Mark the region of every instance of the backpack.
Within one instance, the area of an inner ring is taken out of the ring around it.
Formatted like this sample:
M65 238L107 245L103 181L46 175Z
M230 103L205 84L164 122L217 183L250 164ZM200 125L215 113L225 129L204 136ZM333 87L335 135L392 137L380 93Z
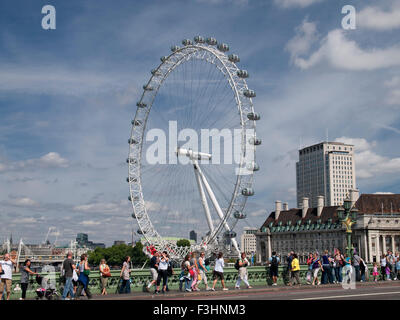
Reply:
M238 258L234 266L236 270L239 270L240 266L239 265L239 261L240 261Z
M276 256L273 256L271 262L271 267L278 267L279 263L278 264L278 260Z

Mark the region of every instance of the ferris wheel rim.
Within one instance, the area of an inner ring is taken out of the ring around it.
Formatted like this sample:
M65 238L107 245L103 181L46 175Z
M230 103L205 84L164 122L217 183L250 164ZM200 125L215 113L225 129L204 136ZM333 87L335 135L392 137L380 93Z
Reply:
M130 194L132 207L135 215L139 210L135 203L140 202L142 217L137 217L138 224L143 236L148 243L154 243L156 237L157 244L161 247L171 247L171 244L164 241L152 223L147 211L146 204L143 194L141 179L141 173L143 145L143 137L145 133L149 114L159 90L172 71L180 65L193 58L199 58L194 55L200 51L206 51L219 61L224 69L225 73L213 62L206 59L199 59L215 65L225 77L229 76L228 82L234 94L236 105L239 111L240 117L240 125L242 138L240 158L241 164L244 157L243 147L246 143L246 136L244 132L246 122L240 94L238 88L238 84L235 80L229 67L233 66L235 72L240 70L233 61L228 68L226 64L227 59L225 54L218 51L213 47L202 44L191 44L180 48L174 51L162 61L152 74L144 89L139 101L144 101L149 91L154 91L150 95L150 102L147 107L148 109L145 113L144 121L140 127L142 127L136 163L132 164L130 158L133 153L134 146L130 142L130 147L128 167L128 180L130 187ZM210 243L219 235L224 223L231 217L235 203L235 199L241 196L238 191L242 187L241 183L242 177L237 175L235 185L229 205L225 212L224 218L219 223L213 234L209 234L206 245ZM161 80L157 80L159 84L154 88L150 87L154 79L160 76L157 72L170 62L172 57L174 57L183 52L177 61L167 68L167 72L162 74ZM138 115L140 111L140 106L138 105L132 125L131 134L131 139L134 139L135 124L138 119ZM131 169L134 165L137 168L136 181L131 181L131 177L134 176ZM251 187L253 183L253 172L245 184ZM251 98L247 100L251 112L255 112ZM139 196L139 200L134 198L133 185L139 188L136 192ZM244 208L247 198L243 196L242 203L236 205ZM247 82L243 79L240 79L244 88L248 90ZM252 121L251 127L255 129L255 121ZM173 246L175 250L179 249Z

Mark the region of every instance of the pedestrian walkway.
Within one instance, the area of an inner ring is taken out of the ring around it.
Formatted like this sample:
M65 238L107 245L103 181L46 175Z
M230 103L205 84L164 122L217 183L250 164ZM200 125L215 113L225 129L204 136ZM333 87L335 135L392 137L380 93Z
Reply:
M226 298L235 300L236 299L242 299L243 296L250 296L259 297L265 294L265 298L268 299L269 297L273 298L274 294L282 293L281 299L286 299L285 295L295 292L303 293L306 295L312 292L316 292L325 293L330 291L346 293L355 292L359 289L363 288L379 290L381 288L393 288L393 290L400 293L400 282L366 282L364 283L356 283L356 290L344 289L338 284L331 284L316 286L306 285L294 286L256 286L251 289L242 289L238 290L228 286L229 291L223 291L219 287L217 291L207 291L203 290L199 292L187 292L171 291L164 294L158 294L139 292L135 292L128 294L110 294L106 296L94 295L92 299L103 300L145 300L152 299L156 300L195 299L217 299ZM317 299L318 295L313 298ZM359 299L363 299L361 295Z

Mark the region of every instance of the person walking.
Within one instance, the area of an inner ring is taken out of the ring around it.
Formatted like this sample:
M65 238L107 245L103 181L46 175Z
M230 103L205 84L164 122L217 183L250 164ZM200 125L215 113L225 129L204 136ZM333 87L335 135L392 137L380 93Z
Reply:
M159 252L155 251L151 259L150 260L150 266L149 264L150 270L151 280L147 286L146 289L149 293L152 285L154 285L156 286L158 275L158 270L159 256Z
M273 250L272 255L269 259L270 275L270 276L272 279L272 286L277 286L278 271L280 262L280 258L277 255L275 251L274 252Z
M397 252L396 265L396 280L400 280L400 258Z
M375 282L379 281L378 280L379 273L378 271L378 267L376 262L374 262L373 265L373 277Z
M63 262L62 269L62 273L64 274L65 280L64 291L63 289L62 299L65 300L66 298L69 293L70 299L73 299L75 294L74 291L73 282L72 284L73 277L73 273L76 268L75 264L72 258L72 252L68 252L66 258Z
M210 290L207 280L207 269L205 263L205 252L201 252L198 261L199 272L201 279L204 283L207 291Z
M306 263L308 266L308 271L306 276L307 282L307 284L311 284L312 278L313 278L312 271L313 258L313 254L310 252L307 258Z
M248 281L248 276L247 267L249 264L249 262L244 251L241 254L241 258L237 260L238 266L238 276L237 281L235 287L235 289L240 289L241 280L242 281L243 281L249 290L251 287Z
M352 282L352 272L353 274L352 263L351 258L346 255L348 254L345 254L344 257L345 258L344 261L343 273L344 275L342 283L349 284Z
M211 289L213 291L215 291L215 286L218 280L220 280L223 288L222 290L225 291L229 290L225 285L224 276L223 271L224 273L223 267L224 269L224 264L223 253L221 252L219 252L216 260L215 263L213 274L213 285Z
M386 266L387 262L385 254L382 254L381 257L380 262L381 272L382 280L386 280Z
M353 256L353 266L355 270L355 275L357 283L358 282L361 280L360 272L360 268L361 258L357 253L356 251Z
M126 293L130 293L130 272L131 274L130 263L131 259L130 256L126 256L124 261L123 264L120 275L120 278L122 281L119 291L120 294Z
M366 280L366 274L368 274L368 269L367 265L364 260L360 257L360 263L359 261L360 267L360 282L365 282Z
M191 255L187 254L184 259L184 260L181 265L181 271L182 269L180 280L180 288L182 291L182 287L183 281L185 284L185 291L189 292L193 291L191 289L191 281L190 271L191 267L190 262L190 256Z
M338 283L342 283L342 271L344 263L344 257L341 253L339 249L336 249L335 256L334 254L335 268L335 274L336 282Z
M30 259L25 260L25 261L21 270L21 277L20 281L21 287L21 296L20 300L25 300L26 296L26 292L28 287L30 274L31 275L36 275L39 273L35 272L34 272L30 269L31 261Z
M200 289L198 287L198 282L199 270L197 262L196 253L197 252L192 252L191 257L190 263L192 272L191 271L192 281L191 287L192 291L200 291Z
M107 266L106 261L105 259L101 259L99 268L101 285L101 295L107 295L107 291L106 290L109 276L110 278L111 276L110 269L108 265Z
M13 266L16 265L16 260L15 260L11 258L9 253L5 253L3 260L0 260L1 272L2 273L0 277L0 302L3 298L4 290L6 291L6 300L10 299L12 284L12 278Z
M395 280L396 275L395 272L395 266L396 262L393 254L392 251L388 250L387 253L386 259L387 261L387 265L389 268L391 272L390 274L390 278L391 280Z
M79 300L83 290L84 290L86 295L88 299L91 299L92 297L89 286L89 281L90 267L89 267L87 259L88 259L87 254L83 254L82 253L80 262L78 266L79 275L78 276L78 286L76 291L75 298L77 300Z
M400 268L399 267L400 265L398 264L399 260L399 253L397 252L393 255L394 257L394 280L398 280L399 276L398 276L400 272Z
M333 284L333 280L331 267L332 259L329 254L328 250L325 250L324 254L322 257L322 278L321 280L322 284L327 284L329 280L330 285L331 284Z
M293 257L291 265L291 278L290 285L294 285L294 281L295 282L299 285L301 285L299 276L300 270L300 266L297 254L293 253Z
M322 264L318 255L318 253L314 253L313 257L312 266L312 270L313 278L312 285L316 285L314 284L320 285L321 283L318 279L318 275L320 268L323 272L323 269Z
M163 251L161 255L158 266L158 274L157 281L156 285L157 285L155 293L158 294L160 293L160 289L161 279L163 280L163 288L162 293L166 293L167 284L168 280L168 272L169 260L168 255L166 251Z

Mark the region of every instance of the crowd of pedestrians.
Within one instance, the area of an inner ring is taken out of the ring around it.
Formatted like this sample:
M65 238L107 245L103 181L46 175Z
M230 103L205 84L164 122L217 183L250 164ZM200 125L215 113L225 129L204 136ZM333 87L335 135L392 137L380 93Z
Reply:
M349 283L351 279L361 282L370 280L375 281L389 281L400 280L400 261L398 252L394 253L389 250L380 257L379 261L373 263L372 268L369 270L366 262L355 251L351 258L336 248L332 254L327 249L321 254L317 252L309 253L306 262L308 269L306 276L307 284L312 285ZM193 252L185 257L181 264L181 271L179 275L179 291L192 292L203 290L214 292L219 281L223 291L229 290L226 285L224 274L225 263L223 253L219 252L213 259L206 258L204 251L199 254ZM61 274L63 278L64 288L61 296L62 300L78 299L85 294L88 299L92 298L89 277L91 270L86 253L82 255L79 263L75 263L72 257L72 253L68 251L67 256L62 265ZM151 278L148 284L144 285L144 290L150 292L153 285L155 294L169 292L168 281L174 274L171 260L167 252L158 252L154 251L149 264ZM292 250L287 256L279 257L275 251L266 263L269 268L269 273L273 286L277 286L279 274L279 265L283 266L283 275L286 284L290 286L301 285L299 256ZM12 275L17 263L10 255L6 253L0 263L0 299L10 299L12 287ZM121 269L117 292L121 294L131 292L132 273L131 259L128 255L124 260ZM244 251L234 265L238 273L234 289L240 289L242 282L247 288L251 288L248 279L248 270L249 262ZM31 270L31 262L28 258L21 267L20 289L21 293L21 300L25 300L30 276L36 276L36 281L42 277L38 273ZM98 270L100 279L100 295L107 295L108 280L111 276L110 268L107 264L105 259L101 259ZM207 277L211 270L210 260L215 260L212 272L212 285Z
M383 280L396 280L400 279L400 262L398 253L393 254L390 250L381 256L380 261L373 263L372 270L368 270L367 264L356 252L350 257L341 253L339 249L335 249L332 255L327 249L321 256L318 252L309 253L306 262L308 267L308 271L306 277L307 284L313 285L343 283L347 283L353 279L358 282L365 282L371 273L374 281ZM300 285L300 277L299 279L300 267L298 257L296 253L292 251L283 259L274 252L267 262L273 287L277 285L278 273L279 265L285 265L285 274L289 276L286 282L289 285Z

